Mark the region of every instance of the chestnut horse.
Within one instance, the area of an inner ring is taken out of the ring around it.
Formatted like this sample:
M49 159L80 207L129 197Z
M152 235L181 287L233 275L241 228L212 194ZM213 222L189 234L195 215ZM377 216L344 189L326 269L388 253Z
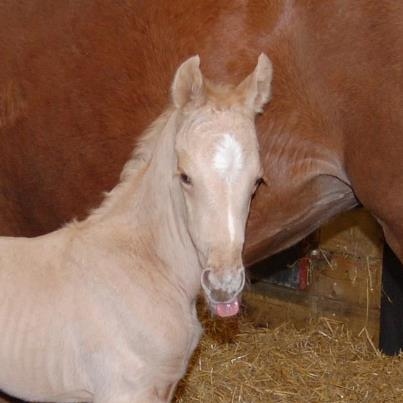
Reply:
M71 2L3 0L0 5L0 109L1 161L0 227L3 234L35 235L49 231L75 216L80 217L99 201L101 192L114 187L124 161L128 158L133 140L163 109L168 97L167 90L170 77L178 63L196 52L201 55L207 75L227 83L235 83L251 68L261 51L270 54L274 66L273 101L257 123L266 183L255 197L248 226L245 259L250 263L287 247L301 239L335 214L361 203L378 219L393 250L403 260L403 3L393 0L326 1L270 0L137 1L112 2L101 0Z
M242 256L245 229L250 202L262 174L254 118L269 99L272 69L269 59L262 54L254 72L235 88L214 85L204 79L199 68L199 57L192 57L181 65L176 74L172 87L172 105L151 126L123 170L120 183L109 193L104 202L83 221L72 223L52 233L34 238L0 237L0 388L11 394L31 401L121 403L170 402L176 385L186 370L187 364L201 334L195 303L201 284L212 310L221 317L237 314L245 277Z

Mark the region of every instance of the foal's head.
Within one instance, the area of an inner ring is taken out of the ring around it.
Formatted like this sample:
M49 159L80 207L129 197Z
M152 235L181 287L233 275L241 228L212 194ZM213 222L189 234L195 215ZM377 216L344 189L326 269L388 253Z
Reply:
M215 86L204 79L199 67L200 60L198 56L190 58L179 67L172 86L173 105L178 109L178 129L175 147L177 162L177 173L176 178L182 190L184 199L184 214L189 233L196 249L202 266L201 284L213 312L221 316L231 316L239 311L239 297L245 282L245 272L242 261L245 229L251 198L261 180L262 170L259 155L259 149L254 122L255 114L260 112L270 96L272 69L269 59L262 53L254 71L236 87Z

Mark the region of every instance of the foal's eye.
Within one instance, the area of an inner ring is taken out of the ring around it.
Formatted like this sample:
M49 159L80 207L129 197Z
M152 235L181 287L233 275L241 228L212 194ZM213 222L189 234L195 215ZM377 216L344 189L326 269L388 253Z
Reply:
M192 183L192 181L190 177L184 173L181 173L180 176L181 182L186 185L191 185Z

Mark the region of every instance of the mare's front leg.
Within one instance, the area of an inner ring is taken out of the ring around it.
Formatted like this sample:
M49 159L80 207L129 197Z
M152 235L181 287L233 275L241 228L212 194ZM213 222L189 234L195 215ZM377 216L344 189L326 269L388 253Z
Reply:
M403 263L403 224L397 223L393 226L388 226L384 223L382 223L383 230L384 232L385 238L388 244L402 263Z

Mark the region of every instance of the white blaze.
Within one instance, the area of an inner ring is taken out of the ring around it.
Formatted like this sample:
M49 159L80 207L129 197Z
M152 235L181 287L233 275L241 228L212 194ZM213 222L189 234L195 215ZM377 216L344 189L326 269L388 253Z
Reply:
M228 226L230 237L231 242L233 242L235 238L235 226L234 219L232 211L231 204L230 204L228 208L228 215L227 213L228 221Z
M233 182L241 172L243 165L243 157L241 145L239 143L233 136L229 134L225 134L220 140L217 145L216 151L213 160L214 166L221 176L229 182Z
M228 192L228 207L227 214L228 228L231 242L235 241L235 222L232 207L232 193L231 184L234 183L241 172L243 167L244 159L241 146L237 140L231 134L225 134L218 143L214 157L213 162L215 168L223 179L227 181L229 187Z

